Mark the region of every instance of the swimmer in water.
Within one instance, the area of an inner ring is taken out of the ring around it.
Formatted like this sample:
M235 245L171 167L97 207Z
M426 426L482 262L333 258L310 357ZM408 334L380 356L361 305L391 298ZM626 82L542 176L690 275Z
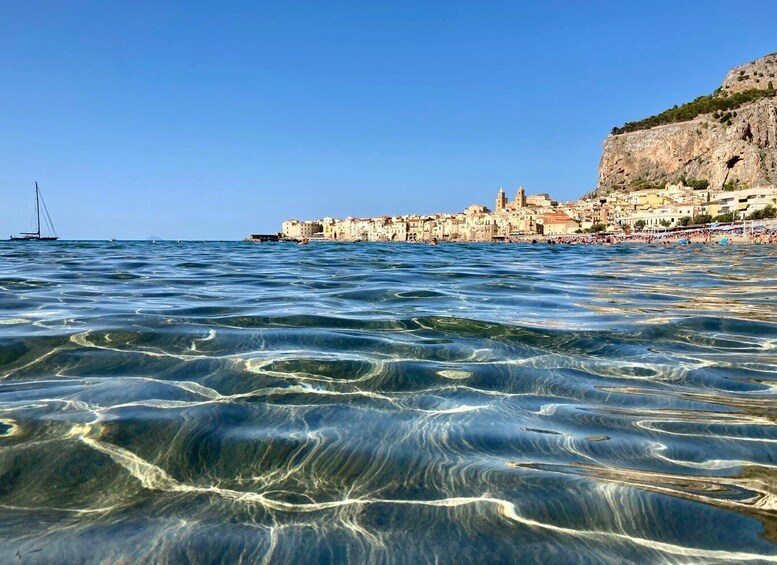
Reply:
M438 241L436 237L433 237L430 242L430 245L437 245L438 243Z
M310 242L309 241L307 238L303 238L302 240L297 243L300 245L306 245Z

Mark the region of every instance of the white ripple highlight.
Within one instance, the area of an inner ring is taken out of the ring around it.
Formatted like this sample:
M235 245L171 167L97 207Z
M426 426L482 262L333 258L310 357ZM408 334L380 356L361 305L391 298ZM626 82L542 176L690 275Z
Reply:
M656 551L687 558L698 558L741 561L777 562L777 555L767 555L735 551L715 550L682 546L633 536L626 533L568 528L538 521L520 515L512 502L486 495L475 497L451 497L433 500L415 500L372 498L346 498L325 502L293 503L270 499L262 493L240 491L211 485L202 487L189 485L177 481L161 468L144 460L128 450L96 440L89 435L92 429L92 425L82 425L71 428L70 436L109 456L112 460L125 469L147 489L174 492L218 496L238 503L258 504L275 511L307 513L352 506L361 506L377 504L441 507L455 507L482 504L494 505L499 515L517 524L531 528L540 529L575 537L591 539L616 540L641 546Z

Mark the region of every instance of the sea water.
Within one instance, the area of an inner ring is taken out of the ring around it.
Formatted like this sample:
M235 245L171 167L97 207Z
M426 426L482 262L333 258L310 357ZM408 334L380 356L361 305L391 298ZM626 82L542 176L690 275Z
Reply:
M170 243L62 242L0 243L0 562L382 562L776 562L777 558L777 260L771 247L495 245Z

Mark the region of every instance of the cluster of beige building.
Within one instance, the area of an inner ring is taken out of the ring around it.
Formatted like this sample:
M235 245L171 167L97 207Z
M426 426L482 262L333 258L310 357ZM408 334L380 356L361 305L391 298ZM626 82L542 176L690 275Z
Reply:
M704 189L694 189L680 183L667 185L663 188L641 190L628 193L619 193L598 199L600 221L610 227L622 229L633 229L642 223L646 229L672 228L700 216L714 217L725 214L731 213L735 219L744 219L767 206L777 207L777 186L771 185L731 191Z
M694 189L678 183L661 188L600 196L596 195L573 202L559 203L546 194L526 196L523 187L519 187L513 200L509 201L504 190L499 190L493 210L476 203L460 213L335 219L328 218L312 221L286 220L282 226L283 237L294 239L320 239L344 241L426 241L437 240L482 242L518 239L540 235L550 236L569 235L596 229L618 232L633 230L642 223L648 229L678 226L684 219L706 214L712 216L732 212L742 218L769 205L777 207L777 187L769 186L740 190L732 192Z

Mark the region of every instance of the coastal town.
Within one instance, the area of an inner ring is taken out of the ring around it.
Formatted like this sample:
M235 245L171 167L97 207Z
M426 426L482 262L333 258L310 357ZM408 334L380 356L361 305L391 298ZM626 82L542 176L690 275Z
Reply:
M546 193L527 195L523 187L519 187L510 201L504 189L499 189L493 209L481 204L472 204L462 212L361 218L348 217L343 219L327 218L304 221L293 219L283 222L281 237L294 240L370 241L375 242L421 242L444 241L475 242L512 241L579 234L609 233L613 234L658 233L681 228L747 220L759 220L777 217L777 185L767 185L750 188L738 186L732 191L729 186L713 191L707 181L683 178L675 183L625 192L592 193L574 202L559 202Z
M604 141L596 189L573 202L560 202L546 193L527 194L523 187L518 187L511 199L503 188L498 190L493 207L474 203L461 212L369 217L325 218L314 220L286 220L279 235L249 237L253 242L272 237L298 241L463 242L587 240L611 237L612 241L671 237L711 230L738 230L741 237L747 222L752 241L756 225L777 238L776 223L777 211L777 89L773 86L777 75L777 53L773 53L730 70L717 90L644 119L614 127Z

